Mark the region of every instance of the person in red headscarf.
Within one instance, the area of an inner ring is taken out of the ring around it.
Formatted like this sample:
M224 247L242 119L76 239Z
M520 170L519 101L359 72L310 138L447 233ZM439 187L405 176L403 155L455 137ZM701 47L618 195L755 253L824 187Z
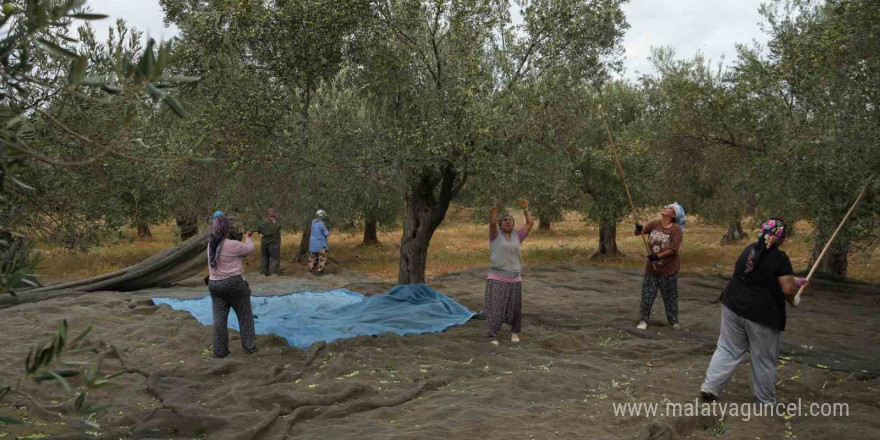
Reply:
M260 225L257 231L262 236L261 243L261 273L267 276L273 274L280 275L281 228L277 221L278 213L273 207L268 210L268 217L266 221Z

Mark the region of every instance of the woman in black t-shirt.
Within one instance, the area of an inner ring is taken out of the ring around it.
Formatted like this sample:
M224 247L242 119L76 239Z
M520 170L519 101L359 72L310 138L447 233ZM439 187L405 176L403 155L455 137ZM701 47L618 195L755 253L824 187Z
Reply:
M722 310L720 334L715 352L710 363L700 393L704 399L714 400L731 378L735 368L743 358L747 349L751 352L753 390L760 403L775 404L775 388L776 366L782 332L785 328L786 318L785 301L791 302L800 286L807 283L804 279L794 277L791 263L788 256L778 248L785 240L786 226L781 218L771 218L762 225L758 241L747 246L736 261L734 274L722 294Z

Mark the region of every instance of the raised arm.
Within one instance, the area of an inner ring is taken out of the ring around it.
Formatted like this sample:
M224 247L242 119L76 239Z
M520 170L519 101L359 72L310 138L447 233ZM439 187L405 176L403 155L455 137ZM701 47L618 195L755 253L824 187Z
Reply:
M645 235L649 235L653 229L654 225L654 221L650 221L643 225L637 222L635 224L635 236Z
M527 200L524 207L523 205L523 210L525 217L526 220L525 229L527 235L531 230L534 224L534 219L531 213L528 208L528 203Z
M237 248L237 252L234 253L238 256L242 257L250 255L255 252L255 246L251 238L254 232L252 231L246 231L243 238L244 242L233 242Z
M497 220L498 220L498 207L493 207L491 213L489 221L489 227L490 237L494 237L498 232Z

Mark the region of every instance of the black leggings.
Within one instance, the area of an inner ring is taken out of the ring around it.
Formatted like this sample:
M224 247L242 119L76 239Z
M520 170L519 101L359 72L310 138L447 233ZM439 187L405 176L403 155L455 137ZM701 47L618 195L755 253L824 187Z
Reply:
M247 283L242 276L234 276L221 280L210 280L208 286L213 306L213 354L215 358L222 358L229 355L228 342L228 332L227 323L230 307L234 310L238 318L242 347L246 353L256 352L254 322L250 300L251 292Z

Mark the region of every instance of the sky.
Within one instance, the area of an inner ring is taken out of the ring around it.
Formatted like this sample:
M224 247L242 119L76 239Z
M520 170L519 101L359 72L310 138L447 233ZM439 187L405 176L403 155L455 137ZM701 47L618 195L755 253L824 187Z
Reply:
M647 59L652 47L673 46L678 57L692 58L698 51L715 64L725 56L725 65L736 59L736 43L743 43L751 45L753 40L763 44L769 41L759 26L764 21L758 11L760 4L768 0L632 0L622 7L630 27L624 39L626 78L634 78L654 71Z
M166 40L177 35L179 31L173 24L166 28L164 24L164 14L157 0L88 0L87 4L93 12L108 15L108 19L93 21L92 24L98 32L99 41L106 38L106 29L113 25L118 18L124 19L130 27L135 27L144 32L145 37L148 36L157 40Z
M758 12L759 5L766 0L631 0L622 7L630 27L624 39L626 78L635 79L642 74L648 74L654 71L647 59L650 54L651 47L670 46L675 49L677 56L691 58L699 51L715 64L725 55L725 65L736 58L735 43L751 44L753 40L763 44L767 40L760 27L762 19ZM178 32L176 26L165 27L163 20L164 16L157 0L88 0L93 11L109 15L112 19L121 18L157 40L176 36ZM92 23L98 30L107 29L113 22L109 19Z

